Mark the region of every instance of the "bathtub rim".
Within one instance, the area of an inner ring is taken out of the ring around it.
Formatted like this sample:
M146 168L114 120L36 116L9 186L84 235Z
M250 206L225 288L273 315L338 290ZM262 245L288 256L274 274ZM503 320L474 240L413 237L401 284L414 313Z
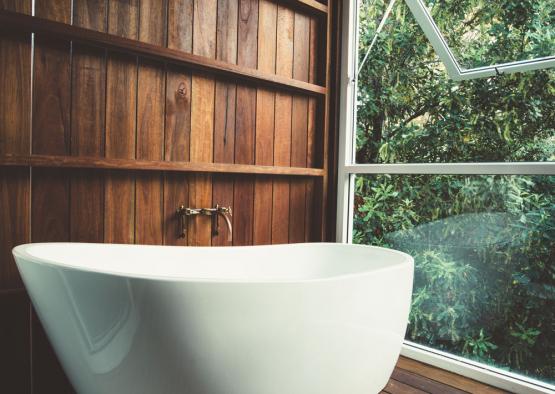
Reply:
M397 256L401 258L387 266L373 269L370 265L367 269L327 276L308 278L282 278L278 279L256 278L213 278L186 276L150 274L135 272L114 271L105 269L95 269L74 264L61 263L52 259L36 257L26 250L31 247L38 245L96 245L100 246L107 245L120 246L133 248L143 247L180 249L184 248L207 249L215 249L211 246L186 246L106 243L71 242L37 242L35 243L27 243L15 246L12 250L19 271L19 264L17 258L36 264L98 274L117 276L122 278L184 283L229 284L274 285L283 284L302 284L328 282L343 280L370 275L380 272L394 270L409 266L412 273L414 272L414 258L407 253L394 249L370 245L329 242L309 242L290 244L257 245L235 246L225 246L217 247L217 250L255 248L281 248L294 247L299 248L319 246L329 247L339 245L351 248L382 250Z

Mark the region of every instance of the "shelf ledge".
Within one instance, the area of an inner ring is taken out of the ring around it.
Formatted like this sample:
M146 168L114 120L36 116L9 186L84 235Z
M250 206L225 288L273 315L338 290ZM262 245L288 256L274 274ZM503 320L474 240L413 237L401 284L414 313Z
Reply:
M64 168L109 169L113 170L146 171L186 172L203 173L218 173L285 176L316 177L324 177L324 169L314 168L270 166L218 163L209 163L174 161L157 161L76 156L33 155L27 156L4 155L0 157L0 166L18 166Z
M12 34L16 32L39 33L48 36L77 42L114 51L150 58L161 62L179 65L198 72L213 74L236 82L243 82L265 87L275 88L301 94L324 98L327 91L326 87L298 80L260 71L256 69L241 66L151 44L106 33L74 26L37 17L9 11L0 11L0 30L7 31Z

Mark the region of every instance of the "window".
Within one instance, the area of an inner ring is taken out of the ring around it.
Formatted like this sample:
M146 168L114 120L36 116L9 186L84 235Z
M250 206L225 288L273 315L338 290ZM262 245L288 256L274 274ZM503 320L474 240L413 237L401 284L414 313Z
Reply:
M555 388L555 147L555 68L528 68L512 73L499 71L466 78L450 78L450 71L413 8L418 1L360 0L358 5L345 1L343 39L338 212L338 241L387 246L407 252L415 257L415 284L404 353L455 371L512 391L547 392ZM425 3L434 25L449 32L441 37L464 68L484 68L510 61L524 61L555 53L555 9L553 0L499 0L485 10L482 0L431 0ZM521 13L519 6L533 7L533 15Z
M435 0L405 0L415 18L444 64L450 77L456 80L479 78L505 73L527 71L555 67L555 37L552 30L555 23L555 4L554 0L538 1L499 1L475 0L469 1Z

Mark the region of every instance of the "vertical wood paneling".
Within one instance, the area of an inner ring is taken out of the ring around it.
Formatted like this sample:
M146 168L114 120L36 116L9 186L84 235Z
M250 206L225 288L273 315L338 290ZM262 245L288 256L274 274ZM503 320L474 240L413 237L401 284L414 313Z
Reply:
M152 160L163 160L164 154L165 69L161 64L140 60L138 72L138 98L137 115L138 119L137 132L137 159ZM135 242L143 244L161 244L163 240L163 178L161 173L140 173L136 175ZM166 2L158 0L141 0L140 9L139 40L161 46L165 46L166 18Z
M165 159L171 161L188 161L190 157L191 109L191 75L187 72L169 67L167 71L166 88L165 137ZM188 176L181 174L167 173L164 177L164 243L170 245L187 245L187 238L180 238L181 229L176 214L176 208L183 204L187 205L189 198L189 191ZM188 52L192 52L193 14L193 0L169 0L168 7L168 47Z
M135 158L136 143L137 87L137 61L135 57L121 55L109 54L107 63L106 104L106 134L105 153L106 157L121 158ZM124 243L134 243L135 215L135 186L134 175L129 173L119 173L115 171L106 175L105 194L105 213L104 238L105 242ZM108 25L108 32L129 38L138 38L138 0L125 1L119 0L110 0L109 4Z
M31 14L32 0L0 0L0 10L5 10L24 13L27 14Z
M258 89L257 93L256 114L255 165L273 165L275 110L275 92L264 89ZM275 73L276 67L276 49L277 5L273 2L266 0L260 0L259 9L258 60L258 69L271 73ZM259 176L255 179L253 225L254 229L253 236L253 244L272 244L272 201L273 183L271 177Z
M187 52L192 52L193 18L193 6L194 0L168 0L168 48L177 49Z
M42 37L38 33L35 37L34 69L32 143L33 153L66 155L70 153L70 102L71 90L70 43ZM37 169L32 169L31 242L70 241L70 189L68 172L51 169ZM42 329L37 321L33 326L32 368L33 374L33 385L35 393L48 392L69 392L71 387L58 363L45 335L35 335L36 331ZM71 1L67 0L55 2L39 0L35 4L36 16L66 23L71 23Z
M22 155L29 154L30 135L31 85L31 48L29 35L1 35L0 40L0 89L1 93L0 98L0 154L18 154Z
M291 162L291 117L292 95L282 92L276 92L275 117L274 150L274 166L289 166ZM290 10L278 5L276 64L276 73L281 76L292 77L293 59L294 13ZM274 180L273 188L272 243L287 243L289 235L289 200L290 188L288 179Z
M215 95L214 147L214 162L233 163L235 154L235 132L236 100L237 88L236 84L216 80ZM217 31L217 59L236 64L237 58L238 1L218 0ZM221 206L233 206L234 186L234 181L230 176L213 176L213 207L217 204ZM217 235L213 235L212 245L231 245L225 226L222 225Z
M29 299L23 290L19 291L0 292L0 316L2 316L2 323L0 323L0 369L2 378L0 382L0 389L3 393L24 394L31 393L31 373L30 350L30 310Z
M69 210L70 206L69 181L69 175L67 171L61 171L57 169L41 168L34 168L32 172L31 215L32 223L31 227L32 231L31 242L61 242L70 240L70 221ZM62 393L71 392L71 386L59 364L38 320L33 316L32 341L33 383L34 393Z
M25 155L30 153L31 73L31 54L30 35L5 35L0 36L0 154L10 154ZM30 195L30 170L25 168L8 168L0 168L0 232L0 290L22 288L22 284L11 251L14 246L29 241L30 219L28 207ZM31 9L31 1L16 1L0 0L0 8L29 14ZM7 375L8 381L21 392L25 392L26 383L23 379L22 370ZM18 361L14 367L25 368L20 362L24 358L29 362L28 348L26 353L19 355ZM1 316L10 316L5 308L11 298L2 299L3 310ZM12 352L6 350L6 355L0 355L0 359L11 363ZM14 308L14 319L18 312Z
M71 142L71 156L104 156L105 137L104 132L105 127L106 69L106 51L98 49L74 44L73 48L72 69ZM102 242L104 238L104 179L99 171L76 170L71 172L70 189L70 240L78 242ZM73 8L73 23L78 26L102 31L106 30L107 3L103 0L87 1L75 0Z
M319 207L315 200L315 182L313 178L306 181L305 226L305 241L320 241L319 235L320 231L315 231L315 228L320 228L321 222L317 217L319 216ZM316 133L317 127L317 100L314 98L308 98L308 119L306 165L308 167L316 167L315 160L316 141L317 137ZM318 27L317 19L313 18L310 21L309 60L309 72L308 79L310 83L316 83L317 79L318 65L318 41L317 37Z
M191 123L190 154L191 161L204 162L211 162L213 158L214 103L215 83L213 78L202 76L193 76L192 83ZM216 48L217 0L194 0L193 54L215 58ZM189 206L196 208L209 207L212 202L212 183L210 175L193 175L189 182ZM188 221L188 241L190 245L211 245L211 223L210 218L197 216Z
M32 137L33 153L42 154L64 155L69 153L70 125L70 81L68 77L71 73L70 64L70 47L68 42L57 41L36 35L35 40L34 73L33 102L33 133Z
M29 200L30 196L29 183L29 169L25 168L15 168L5 167L0 169L0 211L2 215L0 234L0 290L22 288L23 286L14 260L12 256L11 249L16 245L29 242L30 217L29 216Z
M35 15L39 17L48 19L68 24L71 23L71 18L72 0L58 0L54 1L50 0L35 0Z
M242 164L254 164L255 147L256 109L256 89L241 84L237 89L236 123L235 142L235 163ZM250 245L253 241L254 186L254 177L244 176L236 178L234 189L234 230L233 245ZM257 54L258 0L239 0L238 39L238 64L246 67L257 68Z
M306 167L307 153L308 101L307 97L294 95L292 107L291 160L291 165L297 167ZM304 81L308 81L309 67L309 51L310 21L308 17L302 14L295 14L294 35L293 78ZM303 242L305 238L306 180L302 179L291 179L290 202L289 242Z

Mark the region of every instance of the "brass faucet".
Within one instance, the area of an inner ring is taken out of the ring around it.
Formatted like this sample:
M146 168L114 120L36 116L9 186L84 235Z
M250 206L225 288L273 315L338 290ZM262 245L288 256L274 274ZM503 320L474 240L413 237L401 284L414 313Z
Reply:
M215 236L219 234L219 216L222 216L225 220L228 231L228 241L231 242L232 238L232 225L231 220L232 212L231 207L223 207L218 205L212 208L192 208L181 205L176 211L180 225L180 237L185 239L187 224L186 217L198 215L211 216L212 222L212 236Z

